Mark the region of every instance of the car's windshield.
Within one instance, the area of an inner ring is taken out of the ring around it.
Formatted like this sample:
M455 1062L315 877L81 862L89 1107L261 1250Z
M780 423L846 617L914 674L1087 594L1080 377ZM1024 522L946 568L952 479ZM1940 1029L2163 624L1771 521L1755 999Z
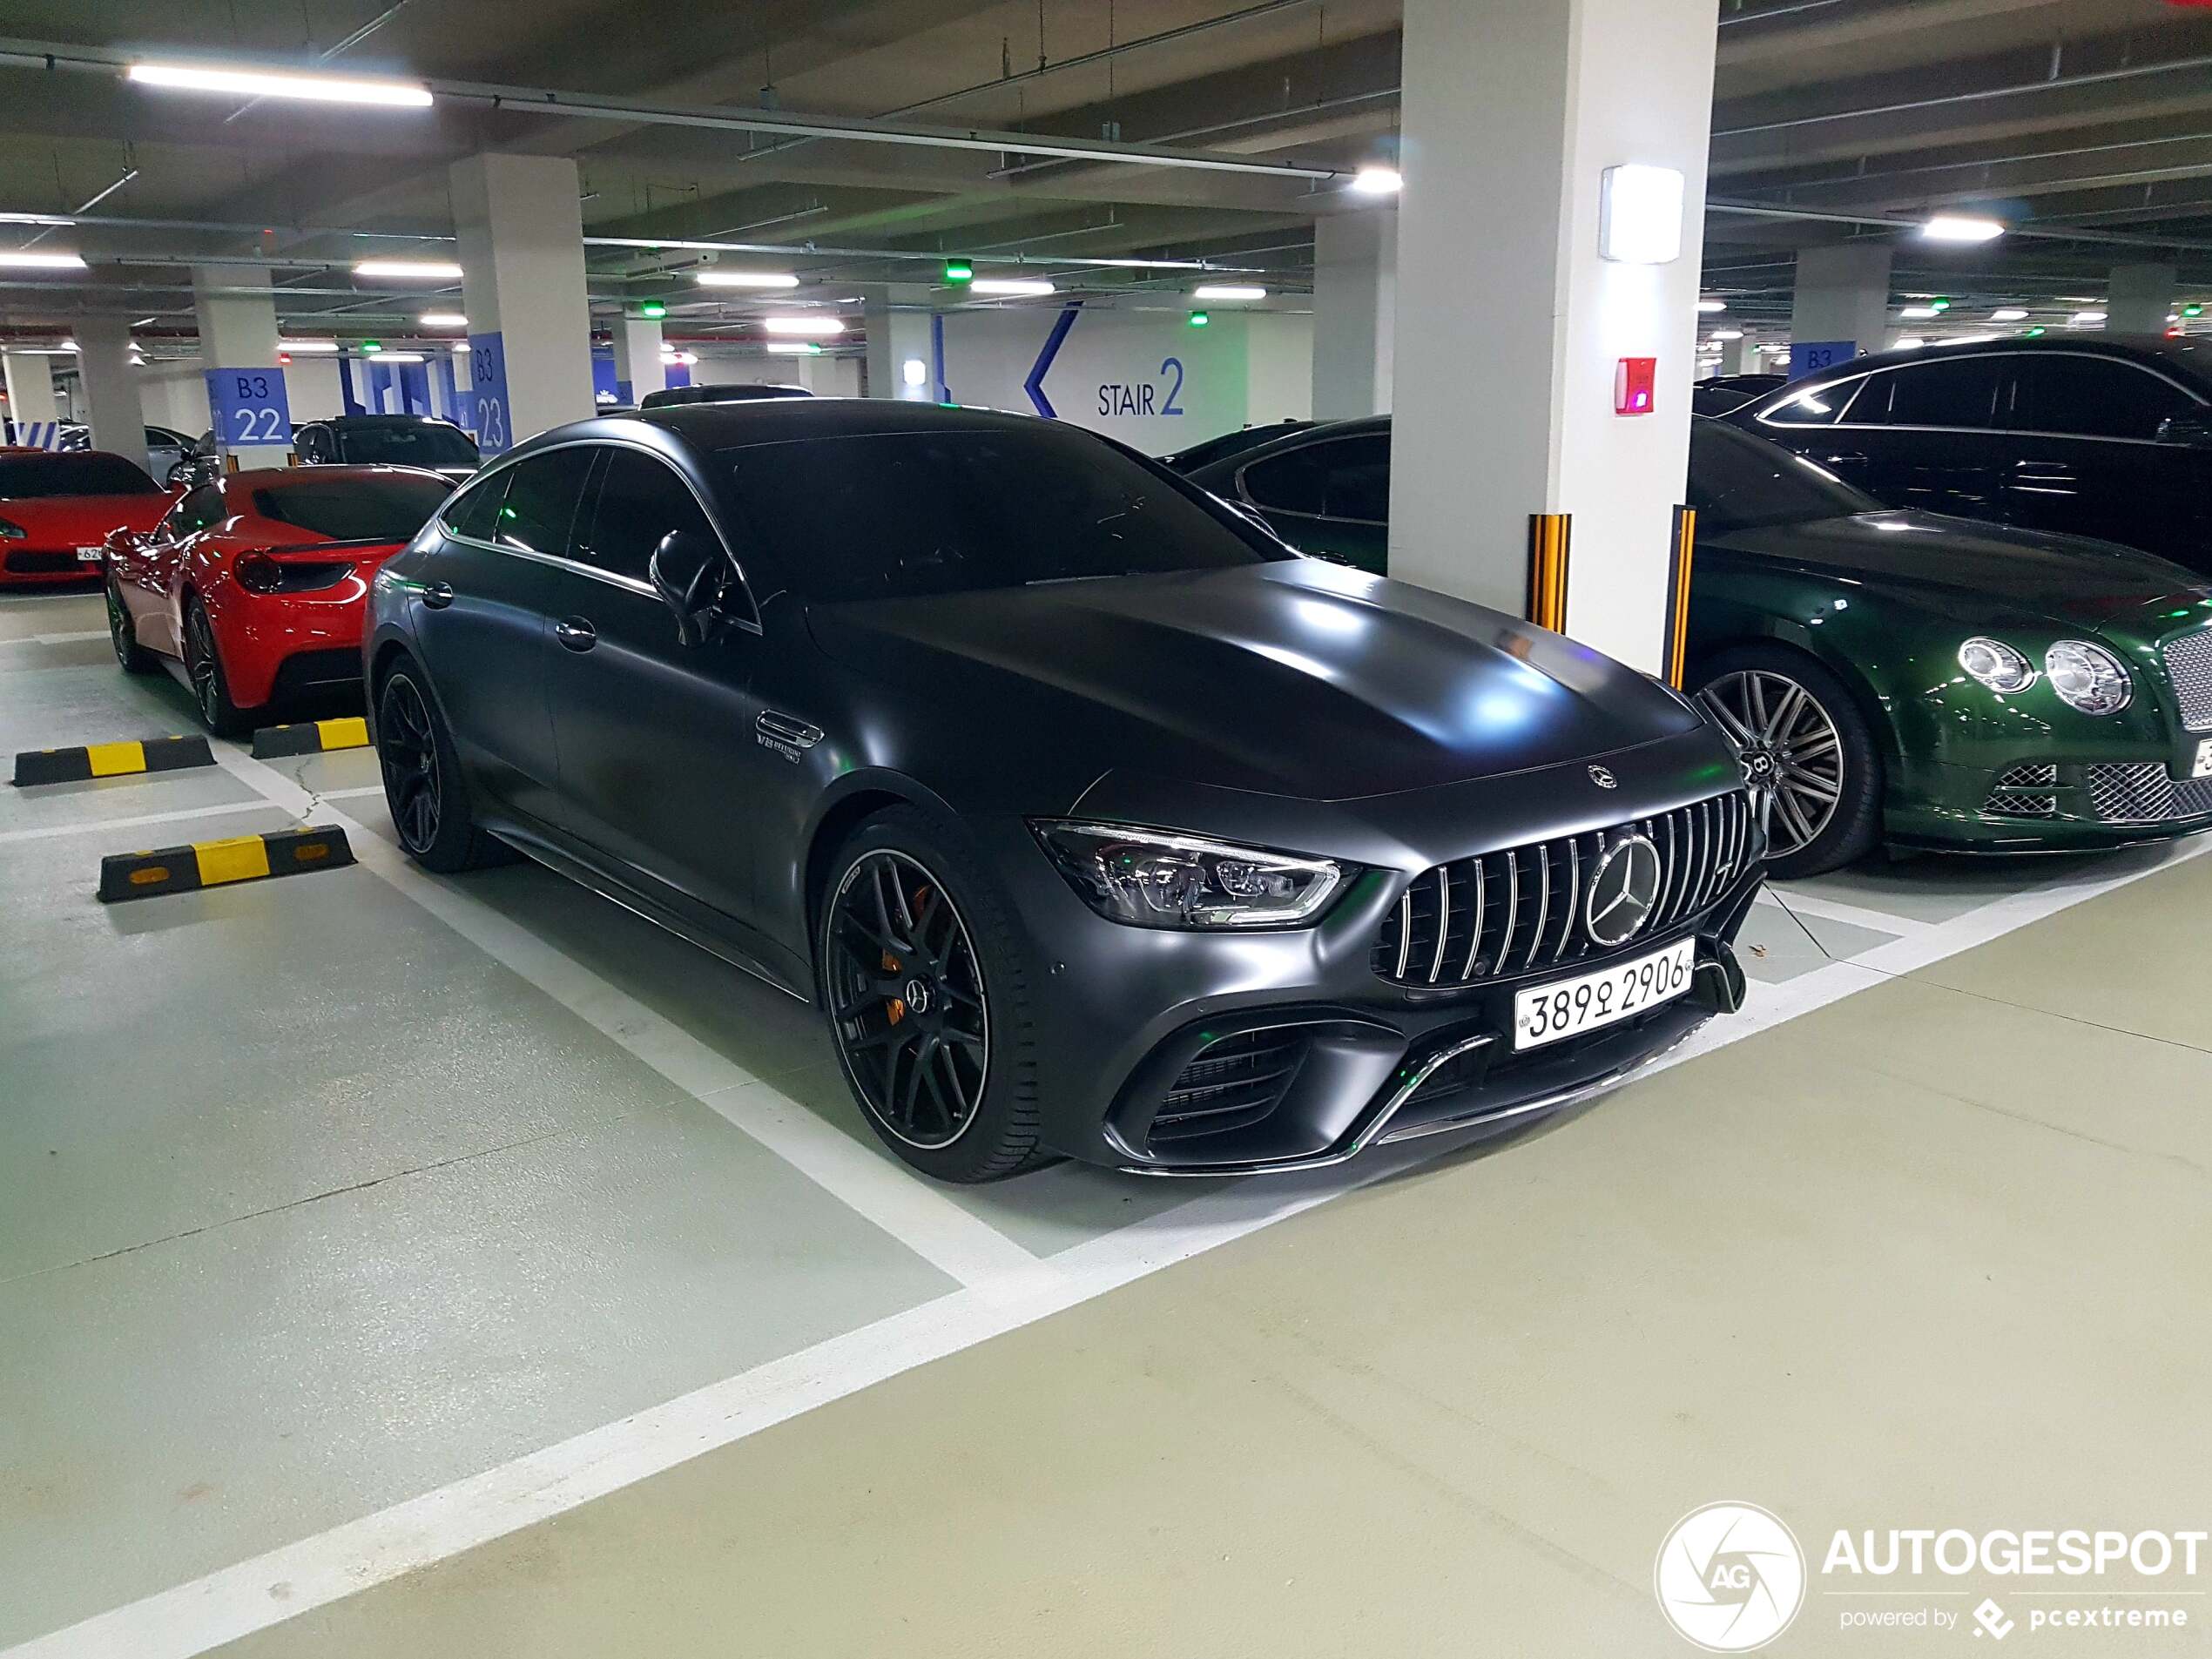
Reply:
M855 435L765 444L728 451L741 536L778 560L789 587L813 599L840 600L966 591L1120 575L1218 569L1291 556L1261 534L1099 439L1042 420L1020 428Z
M299 481L253 491L253 506L257 516L339 540L404 541L413 536L433 516L452 489L447 480L435 476L401 475L324 482L313 476L320 469L303 469Z
M145 472L121 456L98 452L0 457L0 498L23 498L159 494L161 489Z
M1693 420L1689 471L1689 504L1697 511L1700 531L1719 532L1818 520L1879 510L1881 504L1812 462L1766 441L1710 419Z
M424 422L334 427L341 459L352 463L408 465L426 467L458 466L475 467L480 459L476 445L461 429L442 423Z

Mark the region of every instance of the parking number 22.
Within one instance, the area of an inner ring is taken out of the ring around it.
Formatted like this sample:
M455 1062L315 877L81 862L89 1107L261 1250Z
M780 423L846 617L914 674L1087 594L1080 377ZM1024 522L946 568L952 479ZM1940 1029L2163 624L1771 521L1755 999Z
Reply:
M232 437L233 443L242 445L274 443L282 441L284 423L282 413L274 408L239 408L233 411L236 429Z

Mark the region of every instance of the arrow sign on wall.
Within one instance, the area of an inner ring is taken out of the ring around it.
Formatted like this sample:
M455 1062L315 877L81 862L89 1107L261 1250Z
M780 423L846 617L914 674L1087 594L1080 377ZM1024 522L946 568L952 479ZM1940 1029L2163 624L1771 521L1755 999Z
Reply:
M1023 386L1038 414L1047 419L1056 418L1056 412L1043 389L1043 381L1076 320L1081 307L1079 301L1066 307L1058 316Z

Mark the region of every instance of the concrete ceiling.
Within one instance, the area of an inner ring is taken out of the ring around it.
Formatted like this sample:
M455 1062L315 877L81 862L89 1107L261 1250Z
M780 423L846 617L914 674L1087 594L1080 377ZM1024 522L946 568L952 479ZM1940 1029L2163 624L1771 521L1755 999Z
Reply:
M389 333L424 301L356 285L348 267L362 253L435 250L450 231L448 164L485 147L573 156L590 235L774 243L833 300L872 283L930 280L934 265L891 253L1023 258L1071 291L1167 304L1192 277L1058 264L1065 258L1206 259L1254 271L1295 294L1310 279L1312 220L1355 205L1340 183L544 114L446 100L429 111L354 111L164 94L127 85L114 72L0 66L0 211L67 213L136 172L42 247L76 246L97 262L90 279L0 273L0 324L19 331L63 328L89 308L190 327L186 264L206 255L273 260L293 325ZM14 39L149 56L267 59L552 90L644 105L860 117L1170 147L1343 169L1395 154L1400 7L1391 0L789 0L653 8L597 0L372 0L308 5L286 0L11 0L5 26ZM1711 191L1721 210L1708 220L1708 283L1753 322L1785 315L1794 249L1865 236L1898 240L1898 287L1993 302L2095 293L2115 261L2167 258L2212 288L2212 11L2150 0L1723 0ZM653 293L688 301L698 253L594 247L593 289L608 306ZM1934 251L1890 224L1937 208L1991 211L2027 233L1980 248ZM747 306L691 301L675 320L699 330L741 320Z

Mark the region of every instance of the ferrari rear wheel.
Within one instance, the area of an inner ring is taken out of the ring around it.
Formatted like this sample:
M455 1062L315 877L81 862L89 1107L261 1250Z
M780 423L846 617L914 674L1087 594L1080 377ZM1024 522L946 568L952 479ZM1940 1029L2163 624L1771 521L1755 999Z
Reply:
M142 674L152 671L156 665L150 653L137 644L135 624L122 598L116 577L111 572L105 583L105 602L111 641L120 666L126 673Z
M477 826L451 736L440 712L416 678L410 662L390 672L379 689L376 707L377 750L388 806L403 850L419 865L439 873L455 873L505 860L512 855L495 836Z
M253 724L250 716L233 701L210 619L201 602L196 597L188 602L184 627L184 660L200 718L210 732L218 737L236 738L247 735Z

